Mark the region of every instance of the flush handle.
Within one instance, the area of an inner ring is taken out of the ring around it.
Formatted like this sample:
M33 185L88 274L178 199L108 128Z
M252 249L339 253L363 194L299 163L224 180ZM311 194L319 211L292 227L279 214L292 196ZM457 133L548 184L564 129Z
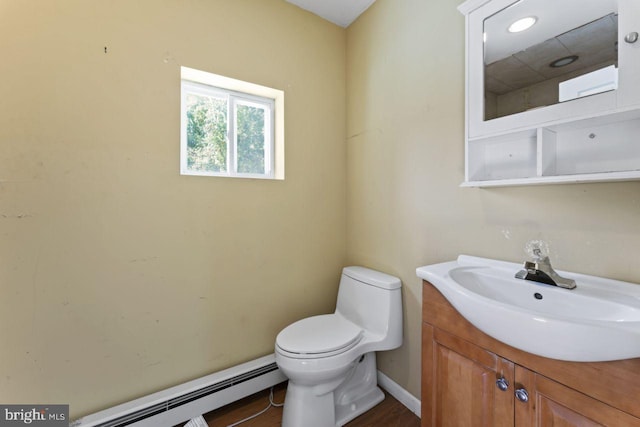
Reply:
M517 399L521 402L528 402L529 398L528 393L525 388L520 388L515 391L515 395Z
M625 42L632 44L638 41L639 36L638 32L629 32L624 38Z
M496 385L501 391L505 391L508 389L509 383L504 377L502 377L496 380Z

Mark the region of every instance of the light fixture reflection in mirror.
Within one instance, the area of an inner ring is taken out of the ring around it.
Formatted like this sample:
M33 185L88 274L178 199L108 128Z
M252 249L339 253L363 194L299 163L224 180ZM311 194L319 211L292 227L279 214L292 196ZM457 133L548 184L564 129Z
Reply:
M579 55L571 55L555 60L549 64L549 67L556 68L558 68L566 66L574 62L579 59Z
M559 103L559 83L611 66L617 67L618 57L616 44L618 29L617 0L602 0L586 2L582 0L521 0L491 16L484 21L484 31L486 38L484 45L484 78L485 100L484 119L489 120ZM509 32L508 28L524 17L529 18L529 29L518 32ZM611 90L615 86L602 86L602 91ZM582 93L594 94L590 91Z
M533 26L536 22L538 18L531 16L519 19L511 24L508 28L508 32L512 33L516 33L521 32L527 30Z

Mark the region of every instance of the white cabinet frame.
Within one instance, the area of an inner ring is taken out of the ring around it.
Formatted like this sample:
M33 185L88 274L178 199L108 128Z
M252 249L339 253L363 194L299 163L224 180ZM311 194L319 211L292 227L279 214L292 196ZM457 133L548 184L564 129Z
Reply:
M624 39L627 34L640 31L640 0L618 0L618 90L598 94L533 110L484 121L484 94L483 25L486 18L513 4L515 0L469 0L459 6L458 10L466 16L466 78L465 181L462 186L474 187L606 181L640 180L640 41L628 44Z

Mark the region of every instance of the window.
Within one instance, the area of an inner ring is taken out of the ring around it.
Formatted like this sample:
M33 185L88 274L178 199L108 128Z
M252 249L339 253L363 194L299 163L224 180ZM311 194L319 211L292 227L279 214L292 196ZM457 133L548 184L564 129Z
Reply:
M183 67L181 90L182 97L181 106L181 174L194 175L284 179L283 139L283 92L268 88L204 72Z

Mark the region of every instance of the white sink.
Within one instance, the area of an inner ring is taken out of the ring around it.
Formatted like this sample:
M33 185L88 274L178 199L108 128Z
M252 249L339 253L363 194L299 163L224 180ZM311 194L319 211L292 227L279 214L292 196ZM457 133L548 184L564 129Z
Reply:
M608 361L640 357L640 285L596 277L559 271L559 275L576 280L577 288L570 290L519 279L513 276L523 267L519 264L461 255L455 261L421 267L416 270L418 277L431 282L465 318L479 329L496 339L519 349L545 357L571 361Z

